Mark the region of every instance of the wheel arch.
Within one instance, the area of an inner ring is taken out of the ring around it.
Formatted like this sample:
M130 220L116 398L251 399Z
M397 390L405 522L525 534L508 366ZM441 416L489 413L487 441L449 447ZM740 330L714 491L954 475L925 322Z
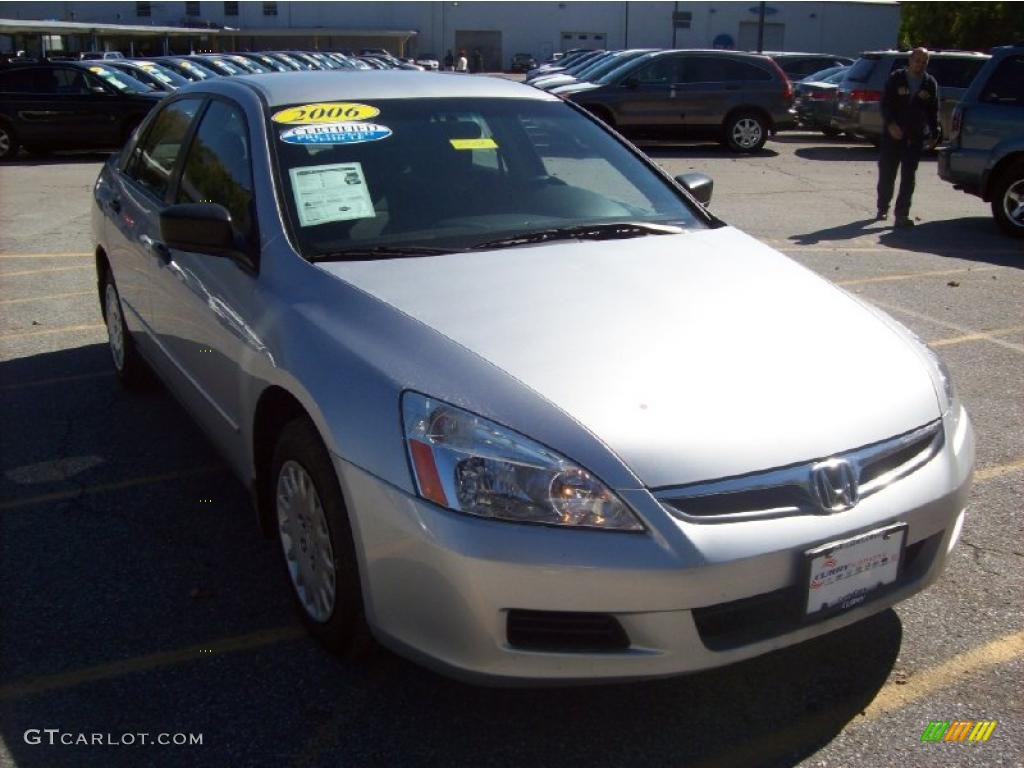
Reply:
M1018 163L1024 162L1024 147L1018 147L1008 152L998 160L996 164L986 173L982 188L982 199L986 202L991 202L994 186L1008 168Z

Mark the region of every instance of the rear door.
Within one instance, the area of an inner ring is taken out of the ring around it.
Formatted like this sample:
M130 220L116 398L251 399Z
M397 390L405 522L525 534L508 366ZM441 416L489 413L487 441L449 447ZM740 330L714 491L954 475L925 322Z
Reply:
M713 55L694 55L684 59L684 66L679 81L673 84L671 91L680 119L684 121L688 132L706 135L718 131L731 104L742 97L743 83L731 66L733 62L725 57Z

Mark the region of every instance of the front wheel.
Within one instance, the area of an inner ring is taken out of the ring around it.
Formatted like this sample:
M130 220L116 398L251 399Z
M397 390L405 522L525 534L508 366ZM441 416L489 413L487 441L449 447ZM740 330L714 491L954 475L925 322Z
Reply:
M1014 237L1024 238L1024 162L1019 162L1009 168L999 176L993 189L991 205L994 218L1004 231Z
M826 127L821 129L824 136L831 138L835 138L841 135L841 131L835 128L830 127Z
M723 140L726 146L734 152L751 153L759 151L767 141L768 135L768 125L763 117L755 113L748 112L733 116L724 126L724 135Z
M334 467L313 422L307 417L300 417L285 425L275 449L272 464L275 516L283 558L300 614L309 632L330 651L340 653L350 650L363 628L360 580L350 523Z

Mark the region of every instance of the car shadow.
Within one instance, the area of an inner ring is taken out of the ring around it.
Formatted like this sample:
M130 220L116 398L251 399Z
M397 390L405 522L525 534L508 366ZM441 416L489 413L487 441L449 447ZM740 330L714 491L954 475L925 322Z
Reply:
M839 242L877 233L878 244L898 250L918 252L991 264L997 266L1024 268L1024 242L1004 235L991 217L974 216L936 221L916 221L914 228L896 229L891 219L880 221L870 218L792 236L788 239L798 246L814 245L823 242Z
M292 630L297 625L277 543L259 537L244 486L232 478L203 435L160 386L139 394L123 392L112 373L106 346L94 344L0 362L0 432L4 437L0 484L0 583L4 584L4 611L0 612L0 736L15 765L136 765L141 748L28 744L27 729L55 728L74 733L205 732L202 750L150 746L145 752L148 765L360 764L443 765L623 765L787 768L814 754L859 718L894 670L902 640L901 620L891 609L820 638L726 667L677 678L628 684L551 688L484 688L447 679L373 644L357 658L331 656L297 630L284 642L252 644L266 628ZM210 643L222 649L207 657L197 649Z
M653 159L710 158L731 157L735 159L740 159L748 157L777 157L779 153L767 147L752 153L735 153L718 143L688 144L680 142L646 142L642 140L633 140L636 145L649 157Z
M801 159L821 161L876 161L878 156L878 149L871 144L857 145L846 143L833 146L804 147L795 150L794 154Z
M21 150L17 156L4 162L4 166L24 166L28 167L37 166L104 163L114 153L110 151L98 152L94 151L84 152L34 154Z

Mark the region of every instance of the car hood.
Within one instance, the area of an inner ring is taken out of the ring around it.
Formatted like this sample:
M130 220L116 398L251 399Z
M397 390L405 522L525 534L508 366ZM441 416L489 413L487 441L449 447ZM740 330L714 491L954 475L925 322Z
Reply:
M599 83L580 81L581 82L572 83L560 86L553 92L564 95L570 95L595 90L603 86Z
M724 477L821 458L904 433L941 415L929 370L908 343L857 301L818 276L738 230L728 228L614 241L562 242L500 250L398 260L323 263L318 266L432 328L507 373L571 416L617 455L647 487L661 487Z

